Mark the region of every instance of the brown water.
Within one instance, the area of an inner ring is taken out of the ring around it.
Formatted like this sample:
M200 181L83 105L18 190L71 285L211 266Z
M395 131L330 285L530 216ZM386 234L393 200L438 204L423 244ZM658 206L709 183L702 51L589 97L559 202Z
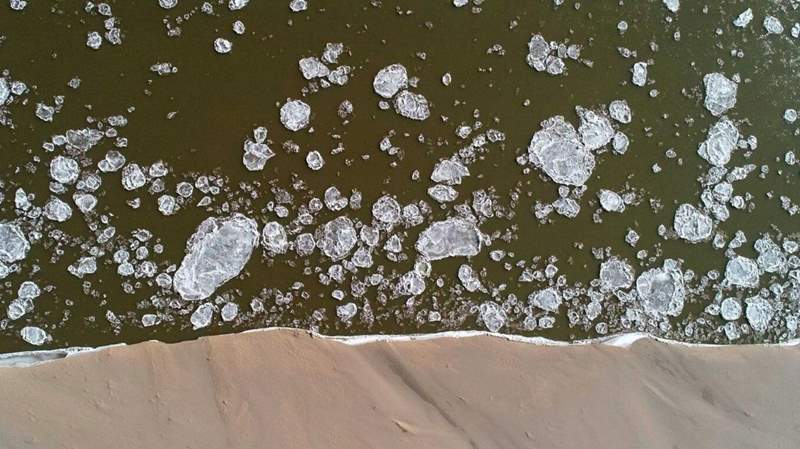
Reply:
M426 222L453 216L453 206L442 209L426 195L432 166L468 143L453 132L458 124L480 122L505 133L505 142L487 144L460 187L457 204L470 201L473 190L492 189L510 218L493 218L480 225L485 234L511 232L510 242L498 239L469 261L485 285L502 289L498 304L511 292L521 301L546 283L520 283L516 261L557 255L558 274L585 286L597 276L599 264L590 249L607 247L641 271L666 257L679 258L698 278L709 270L725 271L726 256L708 242L697 245L657 236L658 225L670 227L678 203L698 204L699 178L709 167L695 152L715 119L703 107L703 74L718 71L742 76L735 108L728 112L744 136L757 135L759 148L750 154L737 150L729 166L769 164L769 173L735 183L735 194L751 193L755 207L748 212L731 208L731 218L716 228L729 236L741 229L749 240L737 253L754 258L752 243L763 232L797 233L798 221L781 208L780 195L797 196L797 168L783 163L783 154L796 146L795 128L782 120L784 109L797 106L797 42L788 33L797 14L762 1L752 23L743 31L730 23L748 5L739 1L712 1L706 13L703 4L685 1L676 16L657 2L589 2L553 7L552 2L485 1L478 12L443 1L311 1L308 11L292 14L285 1L255 1L239 12L214 3L214 15L202 14L195 2L184 1L168 12L152 1L110 2L124 35L121 47L104 42L97 52L85 46L87 31L103 31L103 17L73 2L32 2L20 13L0 5L0 66L31 89L8 107L16 127L0 129L0 179L5 182L0 218L15 219L14 192L18 186L35 195L34 205L42 206L49 196L47 166L54 155L41 148L51 136L87 126L87 119L125 114L129 124L118 131L130 142L122 151L128 161L146 165L162 159L171 169L165 180L168 194L183 179L193 183L200 174L221 176L226 185L209 207L194 207L203 195L198 190L176 215L166 217L158 212L157 194L121 189L120 172L102 175L97 213L87 217L78 211L64 224L45 223L45 235L0 289L0 305L5 309L24 279L54 287L35 300L35 309L16 321L0 320L0 353L32 348L18 337L23 325L42 326L53 338L44 347L87 346L154 339L173 341L268 326L310 327L328 334L405 333L484 328L473 308L493 295L455 289L461 257L435 262L426 292L412 300L388 296L384 302L374 287L361 298L351 298L349 284L323 286L310 267L331 265L319 252L307 260L287 255L272 259L257 248L242 274L215 292L240 306L240 316L224 324L217 313L211 326L193 331L188 317L197 305L159 291L150 279L120 278L110 256L138 229L149 229L164 247L163 255L150 254L161 271L183 259L187 240L205 217L227 214L219 208L225 201L262 224L277 217L264 209L277 185L295 195L291 211L334 184L346 197L353 188L364 194L361 210L322 211L304 233L344 213L368 224L371 204L384 193L393 193L402 204L423 199L434 206ZM631 140L626 155L600 154L576 219L551 214L552 223L541 224L532 213L532 204L558 199L558 187L533 168L526 175L516 161L543 120L558 114L577 124L574 106L597 107L625 98L633 110L633 123L619 127ZM432 103L432 117L418 123L380 109L371 84L378 69L399 62L420 80L416 90ZM526 331L512 305L504 332L568 339L596 337L595 323L607 321L610 333L629 330L619 323L622 306L606 298L603 315L588 326L569 326L566 312L589 302L580 298L560 308L554 328ZM308 83L297 68L300 57L320 56L326 42L342 42L347 50L338 61L353 67L350 83L301 96ZM526 64L527 43L534 32L548 39L584 45L580 56L594 64L568 61L566 77L536 72ZM670 331L658 333L694 341L727 341L717 328L725 322L702 312L713 300L710 294L692 294ZM120 239L98 262L98 272L78 280L66 268L87 252L100 214L106 214ZM242 164L242 143L256 126L266 126L275 155L261 172L249 172ZM598 189L624 190L628 185L643 201L620 214L602 213L603 223L592 222ZM278 109L287 98L301 98L313 108L312 132L291 133L280 124ZM379 250L372 255L387 275L412 269L416 236L427 224L405 230L403 249L409 260L394 264ZM333 288L345 290L348 301L370 305L376 320L368 324L360 313L350 324L337 320ZM65 95L65 105L51 124L34 117L35 102L53 103L53 95ZM791 302L783 301L785 312L773 323L776 330L737 341L777 340L790 337L781 318L796 313ZM277 306L269 288L286 292L299 280L310 297ZM632 63L651 60L648 85L640 89L629 82ZM107 138L84 155L84 173L93 169L114 141ZM780 36L766 36L760 23L767 12L780 18L787 30ZM319 149L327 163L318 173L306 168L305 153ZM179 37L167 37L165 24L192 10ZM379 142L393 130L400 157L379 151ZM157 62L171 62L179 71L162 77L148 70ZM218 36L233 41L232 53L216 54L211 46ZM336 114L340 102L350 100L356 109L346 123ZM685 336L681 329L701 317L709 321L696 335ZM160 313L164 322L145 329L139 320L144 313ZM642 236L636 249L624 242L628 227ZM495 248L514 253L498 263L487 256ZM230 25L239 18L246 26L245 34L237 37ZM250 300L262 296L264 312L250 311ZM288 139L301 146L296 155L281 148ZM443 313L441 323L425 319L433 308ZM56 245L51 229L60 229L69 236ZM616 48L636 50L637 58L623 58ZM505 55L486 54L494 44L502 44ZM142 207L133 210L125 201L141 197ZM644 249L652 259L637 263L637 251ZM66 85L76 75L82 82L76 91ZM622 36L616 28L623 19L631 26ZM116 327L106 320L108 310L121 321ZM446 72L453 75L449 88L439 81ZM731 49L742 49L744 58L731 57ZM133 294L124 292L123 281L135 286ZM664 207L654 211L649 200L659 200ZM291 186L301 179L305 188L296 192ZM667 149L674 148L678 158L666 158ZM330 154L341 142L344 152ZM255 193L241 192L240 182ZM664 171L651 172L656 162Z

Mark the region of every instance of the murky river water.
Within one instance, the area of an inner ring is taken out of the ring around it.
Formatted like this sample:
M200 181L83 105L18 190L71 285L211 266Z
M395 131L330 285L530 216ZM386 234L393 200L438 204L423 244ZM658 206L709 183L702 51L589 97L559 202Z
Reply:
M12 263L0 291L2 311L16 299L21 282L33 281L43 290L19 319L0 318L0 353L34 348L19 336L25 325L41 328L48 336L42 347L87 346L152 339L174 341L268 326L308 327L328 334L409 333L498 327L499 331L566 340L639 329L690 341L742 342L779 340L795 336L798 290L793 241L799 222L788 211L798 200L798 168L786 154L795 148L798 127L784 119L784 110L798 106L797 60L800 53L791 29L800 15L789 6L771 2L684 2L675 14L659 2L572 2L491 0L458 8L448 1L310 1L306 11L292 12L285 1L254 1L238 11L218 2L205 14L201 2L180 1L173 9L162 9L156 0L109 2L111 12L73 2L31 2L19 12L0 4L0 69L10 85L21 80L26 88L7 99L0 136L0 220L18 224L32 243L26 258ZM258 222L278 221L289 229L289 241L346 214L358 227L372 224L372 204L386 193L403 205L425 203L420 224L399 224L382 232L370 267L353 267L348 258L334 263L318 249L313 255L269 254L256 247L241 273L201 301L186 301L170 286L158 287L156 273L172 275L186 254L187 242L203 219L241 213ZM544 220L536 217L533 206L558 200L560 187L535 165L518 163L543 120L560 114L577 126L576 105L601 112L612 100L626 100L634 116L629 124L609 121L631 141L624 155L610 151L611 143L594 152L596 164L583 189L571 187L564 192L581 206L574 219L552 212ZM704 106L704 75L715 71L738 81L736 104L725 113L737 125L742 140L725 169L755 164L746 179L731 183L744 205L727 202L728 219L713 215L701 196L710 166L696 151L717 119ZM418 275L426 290L414 295L396 291L399 277L414 270L417 237L430 223L458 215L477 222L484 239L478 255L433 261L430 274ZM647 313L646 299L631 284L619 295L600 287L599 264L612 256L627 260L637 276L669 258L680 261L681 309L676 313ZM430 102L430 118L418 122L381 108L372 81L380 69L394 63L406 66L413 90ZM767 233L781 249L782 265L774 270L759 261L757 286L740 287L724 283L726 265L736 254L756 260L754 242ZM72 200L80 185L61 186L48 176L50 160L63 154L81 163L81 176L100 174L95 210L82 213ZM565 75L535 71L525 60L533 33L553 42L581 45L579 61L565 57ZM343 87L305 79L297 64L302 57L321 56L326 43L342 43L345 50L330 67L350 66L349 80ZM428 193L433 166L456 153L469 169L453 202L438 204ZM110 149L144 168L162 160L169 173L147 178L147 185L130 191L122 188L122 170L105 174L96 167ZM672 224L677 207L689 202L713 219L713 235L693 244L675 235ZM298 212L333 185L346 197L360 191L362 207L315 211L307 224L298 224ZM243 143L258 125L268 129L268 145L275 154L259 172L242 165ZM310 127L295 133L282 126L279 110L288 98L304 100L312 109ZM64 145L42 146L57 136L88 127L103 130L107 136L85 152ZM112 15L122 35L121 46L104 39L97 50L87 47L87 32L105 33L104 22ZM623 213L602 211L596 195L603 188L630 195ZM73 216L62 223L38 216L52 195L71 205ZM562 304L551 311L533 304L529 294L550 287L557 290ZM191 316L202 302L214 304L210 325L193 330ZM474 192L483 190L493 197L490 217L471 210ZM467 291L456 274L468 263L481 283L476 292ZM736 320L721 318L718 306L731 297L744 309ZM62 94L63 104L50 122L36 117L37 102L52 106ZM68 269L83 257L95 258L97 271L76 276ZM647 85L638 88L630 80L635 62L648 63ZM159 198L166 193L179 199L180 210L168 216L159 211ZM135 274L121 275L113 254L126 248ZM318 149L326 162L315 172L306 165L306 153ZM774 15L785 29L779 34L768 34L762 22L767 15ZM732 21L750 5L756 18L742 29ZM196 186L190 198L181 200L175 188L183 180ZM749 301L761 297L773 310L763 318ZM238 305L238 315L226 322L219 313L228 302ZM214 52L214 40L221 37L233 43L229 54ZM166 61L178 71L161 76L149 68ZM27 208L14 203L18 188L33 198ZM383 247L393 234L403 243L397 254ZM490 128L504 133L504 140L480 142ZM728 244L738 230L747 237L740 247ZM127 117L125 126L109 126L108 116ZM338 109L347 99L354 111L343 119ZM625 242L629 229L640 235L635 247ZM116 233L108 242L97 237L111 225ZM381 151L386 136L398 150ZM232 29L237 19L246 27L241 36ZM151 261L156 272L142 273L144 261ZM766 331L757 330L760 316L770 324ZM750 135L758 137L755 150L745 144ZM355 317L346 316L348 302L356 305Z

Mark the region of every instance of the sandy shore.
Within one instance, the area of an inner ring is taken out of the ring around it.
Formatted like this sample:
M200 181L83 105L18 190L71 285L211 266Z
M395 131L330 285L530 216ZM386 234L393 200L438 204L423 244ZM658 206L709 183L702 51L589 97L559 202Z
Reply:
M800 448L800 388L796 388L800 362L800 347L760 347L698 348L640 340L627 348L604 345L540 346L485 336L348 345L302 332L284 330L214 337L170 345L153 342L106 349L26 368L0 368L0 448L215 448L594 448Z

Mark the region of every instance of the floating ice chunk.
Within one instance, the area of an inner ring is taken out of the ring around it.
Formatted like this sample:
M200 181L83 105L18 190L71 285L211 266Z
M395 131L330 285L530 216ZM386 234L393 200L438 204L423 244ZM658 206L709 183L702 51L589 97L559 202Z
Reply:
M380 222L392 225L400 221L402 215L401 206L393 196L389 195L384 195L375 202L372 207L372 214L375 219Z
M462 7L468 4L468 0L453 0L453 5L458 8Z
M325 162L323 157L320 152L316 150L311 150L313 151L308 152L306 156L306 163L309 168L315 171L319 170L324 166Z
M606 291L615 291L623 289L627 289L631 287L634 281L635 273L633 269L626 261L613 257L601 263L600 272L601 288Z
M34 307L32 299L16 298L9 303L6 311L8 319L13 321L18 319L22 317L27 313L33 310Z
M336 312L339 319L345 323L349 322L354 318L357 313L358 309L355 303L350 302L343 305L337 306Z
M437 163L431 175L431 181L438 183L442 183L448 185L457 185L461 183L463 177L471 176L470 175L469 169L459 162L451 159L446 159Z
M632 115L631 110L626 100L613 100L609 105L609 113L612 118L617 121L624 124L629 124L632 119Z
M80 259L68 267L68 272L73 275L80 279L81 278L88 274L92 274L96 273L97 269L97 263L96 258L90 256L86 256L80 258Z
M261 242L263 247L270 253L277 254L284 254L288 249L288 237L284 226L277 222L273 221L266 223L262 232Z
M213 44L213 47L216 52L220 54L226 54L231 51L233 46L232 42L224 38L216 38Z
M714 72L704 76L703 80L705 88L705 97L704 104L707 110L717 117L719 117L727 111L735 106L738 87L737 83L727 78L722 73Z
M235 319L239 311L239 307L237 303L228 302L222 307L221 312L221 317L224 322L229 322Z
M781 249L768 235L756 241L754 247L759 254L757 258L757 262L760 268L766 272L771 273L778 273L784 271L786 267L787 260Z
M458 193L453 187L441 184L436 184L428 189L427 194L439 203L452 202L456 200L458 196Z
M0 77L0 106L3 106L8 99L11 95L11 90L9 87L8 83L4 77Z
M576 109L580 122L578 129L582 141L587 149L591 151L601 148L611 141L615 133L610 121L604 114L595 112L578 106Z
M427 119L430 115L428 100L423 95L413 93L407 90L404 90L395 97L394 104L396 112L402 116L414 120L423 121Z
M746 311L746 316L749 324L755 332L762 333L766 331L774 315L775 311L771 303L765 299L759 296L756 296L745 300L747 306Z
M616 132L612 141L612 148L615 154L625 154L629 146L629 140L627 136L623 132Z
M57 156L51 160L49 171L50 177L57 182L64 184L72 184L77 180L80 174L80 169L78 163L74 159L61 156Z
M309 233L302 233L297 236L295 240L295 249L298 255L302 257L311 255L316 247L316 242L313 235Z
M308 5L307 0L291 0L289 4L289 7L292 12L298 12L305 11L308 7Z
M358 238L353 222L347 217L342 216L326 223L323 229L323 234L319 245L324 254L334 261L338 261L348 256L357 242Z
M325 49L323 51L322 60L327 63L333 64L338 63L339 56L343 53L344 49L344 45L341 43L326 43Z
M725 273L725 280L731 285L749 288L753 288L758 287L760 274L757 263L752 259L742 256L736 256L728 261Z
M242 160L244 166L250 171L259 171L263 169L267 161L272 158L275 154L268 145L262 142L254 142L249 139L246 139L244 145L244 152Z
M310 120L311 110L310 106L301 100L289 100L280 108L280 120L286 129L296 132L308 126Z
M159 4L161 8L166 9L171 9L178 5L178 0L159 0Z
M529 300L532 305L546 311L556 313L562 304L562 298L560 293L556 288L550 287L545 289L534 292L529 295Z
M636 86L642 87L646 84L647 80L648 72L648 66L646 62L636 62L633 66L632 73L633 71L632 79L632 83Z
M497 332L505 325L507 318L506 312L496 303L492 301L486 301L479 306L479 314L481 320L490 332Z
M247 6L250 0L229 0L228 5L229 10L233 11L240 10Z
M663 3L668 10L673 13L677 13L679 11L680 5L680 1L678 0L663 0Z
M648 270L641 274L636 280L636 290L646 313L651 316L659 318L666 315L673 316L678 316L683 309L685 292L682 272L677 262L671 259L666 259L662 267Z
M432 261L450 257L471 256L477 255L481 249L481 241L480 232L474 224L462 218L451 218L443 221L435 222L422 232L415 246L418 252Z
M728 321L733 321L737 320L741 317L742 311L742 307L738 300L734 298L730 297L723 300L720 306L720 310L722 318Z
M763 26L765 30L768 34L781 34L784 32L784 28L782 24L779 19L773 16L769 15L765 17L763 22Z
M17 293L18 297L24 299L35 299L40 296L41 290L37 284L31 281L24 281L20 286Z
M601 189L597 194L600 202L601 207L605 210L611 212L617 212L619 213L624 212L626 207L623 198L617 193L613 191L605 189Z
M753 18L753 12L751 8L747 9L740 14L734 19L733 24L738 27L743 28L747 26L751 22Z
M346 207L348 203L348 199L342 195L340 191L334 186L330 186L324 193L324 201L326 206L329 210L336 211L342 210Z
M595 160L593 155L580 140L572 124L566 122L562 116L556 116L541 122L542 129L535 133L528 148L530 162L543 171L558 184L581 186L587 181L595 166Z
M9 5L12 10L18 11L22 11L27 5L27 1L25 0L9 0Z
M709 239L713 231L713 222L711 218L690 204L684 203L679 206L676 211L673 225L678 237L686 240L691 243L698 243Z
M406 68L400 64L392 64L380 70L373 79L373 88L376 93L382 97L387 99L391 98L401 90L408 87L408 77Z
M798 112L794 109L789 108L784 111L783 119L787 122L787 123L792 124L798 119Z
M736 148L740 135L736 125L725 116L723 116L709 130L706 140L702 143L698 149L698 154L712 165L720 167L726 165L730 160L732 152Z
M110 150L101 161L97 164L100 171L105 173L114 172L120 169L125 165L126 159L124 155L119 152L115 150Z
M86 46L94 50L98 50L101 46L103 41L101 34L95 31L87 33Z
M0 222L0 263L5 263L10 264L25 259L30 248L30 245L25 235L17 224L5 222Z
M43 214L48 219L57 222L64 222L68 220L72 217L72 208L67 203L56 197L51 197L45 205L43 209Z
M470 292L474 292L482 288L482 285L479 279L474 270L471 266L466 264L462 264L459 268L457 275L460 281L466 290Z
M416 296L422 294L426 287L424 278L419 272L412 270L401 276L394 288L394 294L401 296Z
M211 217L203 221L189 240L187 247L187 253L174 277L175 290L186 300L201 300L211 296L218 287L239 275L258 242L259 235L255 221L238 213L229 218L221 218Z
M176 212L177 208L177 204L176 200L174 196L165 194L160 196L157 201L158 207L159 212L166 216L172 215Z
M300 59L298 65L305 79L310 80L316 78L322 78L326 77L330 74L330 70L322 62L318 57L309 57Z
M210 325L213 317L214 309L214 305L211 303L204 303L199 305L195 311L191 314L190 321L194 330L206 327Z
M125 189L129 191L135 190L144 186L147 181L146 177L140 166L134 163L129 163L122 169L122 184Z
M21 329L20 334L23 340L28 343L32 345L39 346L50 340L51 338L44 330L38 327L34 326L27 326Z

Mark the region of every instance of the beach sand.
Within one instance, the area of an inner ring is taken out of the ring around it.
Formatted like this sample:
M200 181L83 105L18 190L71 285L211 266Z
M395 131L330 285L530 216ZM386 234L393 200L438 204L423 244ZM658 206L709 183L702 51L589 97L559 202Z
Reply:
M797 379L800 368L800 349L795 346L692 347L643 339L626 348L602 344L543 346L486 336L346 344L300 331L280 330L211 337L175 344L153 342L107 348L25 368L0 368L0 448L78 448L82 449L177 448L347 448L610 448L800 448L800 390Z

